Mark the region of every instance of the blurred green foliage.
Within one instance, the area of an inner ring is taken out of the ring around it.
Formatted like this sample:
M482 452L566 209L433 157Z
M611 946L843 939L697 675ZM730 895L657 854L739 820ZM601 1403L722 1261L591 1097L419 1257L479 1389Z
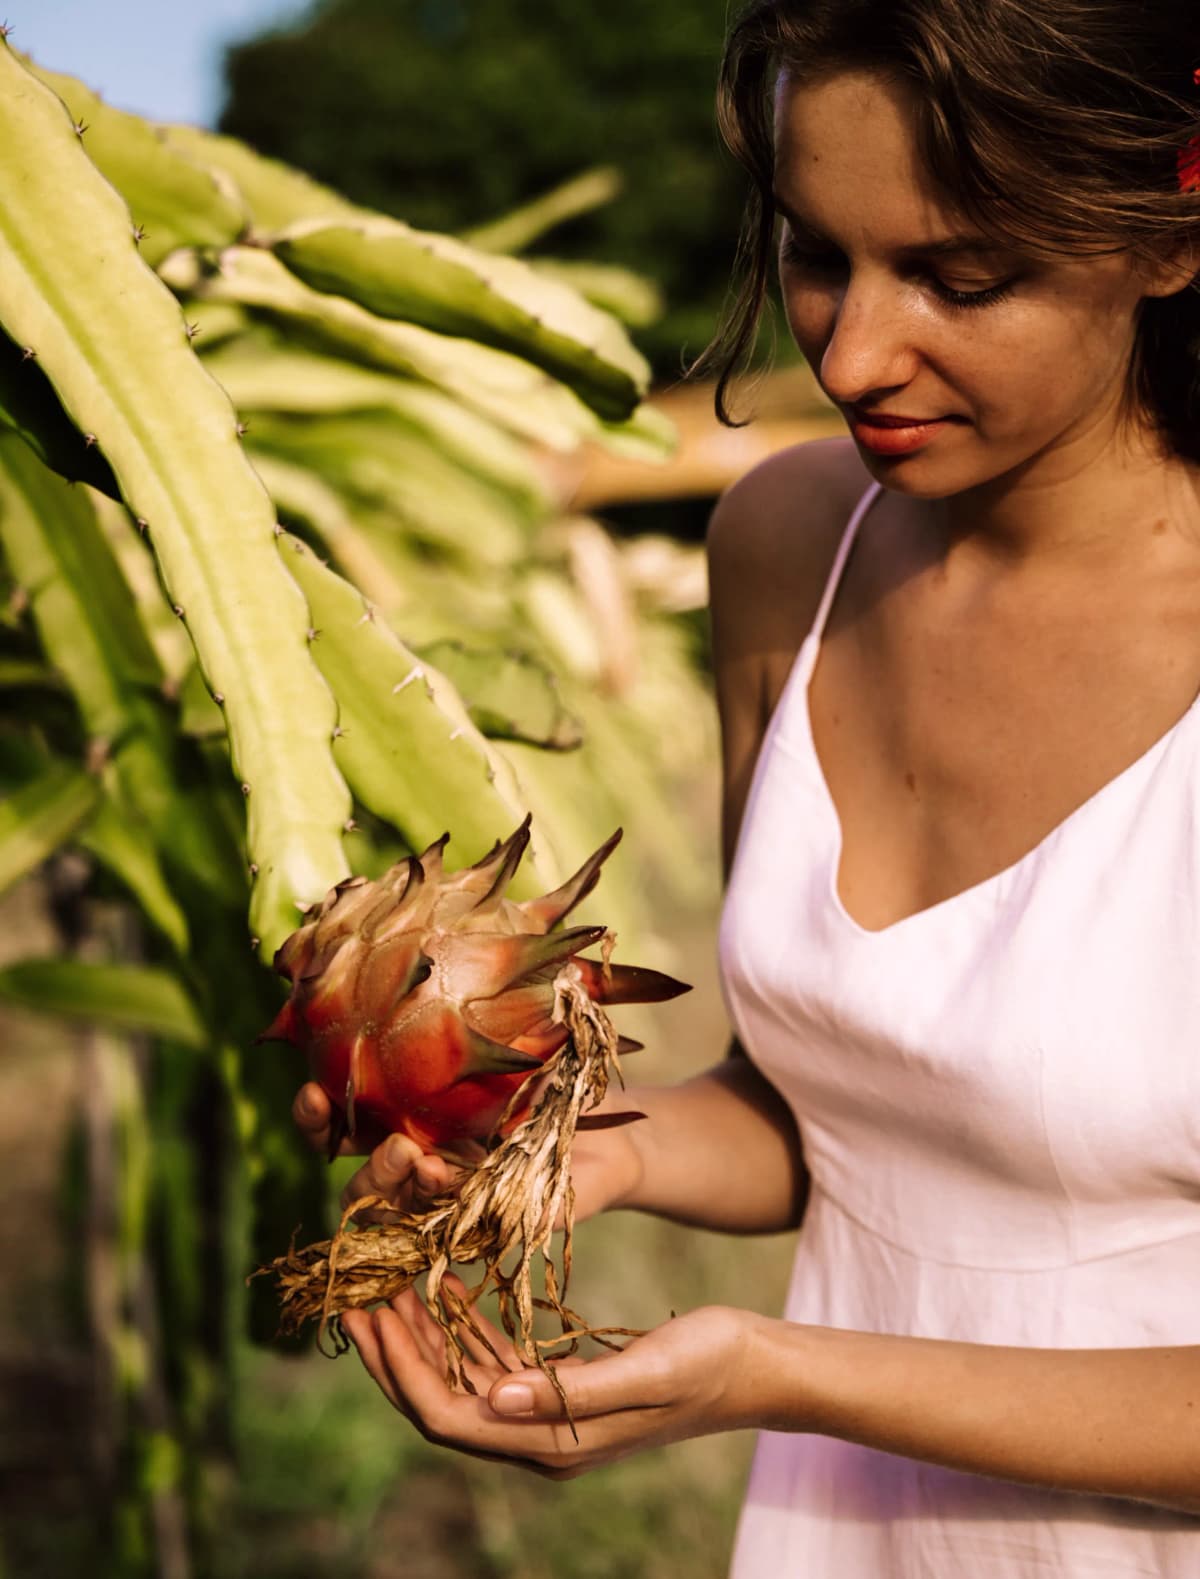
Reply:
M220 126L267 153L295 164L357 201L397 215L420 227L457 231L497 216L597 164L615 165L626 183L619 200L555 230L546 249L563 258L605 261L637 269L655 278L671 305L665 318L638 337L661 377L673 377L709 340L726 289L741 205L742 177L719 143L712 101L727 8L722 0L612 0L601 6L579 0L447 0L320 0L303 21L237 46L227 56L228 98Z

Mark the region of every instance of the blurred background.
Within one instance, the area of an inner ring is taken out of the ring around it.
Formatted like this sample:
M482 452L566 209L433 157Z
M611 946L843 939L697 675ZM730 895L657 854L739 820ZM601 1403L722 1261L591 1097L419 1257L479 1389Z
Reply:
M548 668L584 746L544 771L527 733L502 746L548 804L566 794L589 812L553 825L566 864L576 866L620 815L631 833L583 918L617 925L621 957L666 968L696 984L689 998L622 1016L620 1028L648 1043L633 1078L666 1084L721 1058L728 1035L715 976L718 781L701 536L718 492L775 448L840 429L776 323L763 336L779 353L748 402L757 420L735 431L714 422L711 387L682 375L713 333L726 292L740 213L742 180L716 139L712 103L726 0L544 0L537 8L511 0L206 0L197 8L144 0L15 0L7 15L14 47L152 122L215 129L307 174L352 202L496 251L519 252L620 319L653 368L651 441L524 442L542 501L518 555L483 554L469 534L456 540L377 465L386 397L357 394L309 410L270 347L206 302L199 347L251 420L251 456L293 530L328 544L336 535L403 637L421 648L491 639ZM705 1579L723 1576L752 1442L727 1435L648 1455L561 1487L430 1448L388 1407L356 1363L274 1343L262 1285L248 1297L213 1220L271 1202L276 1253L296 1224L326 1230L344 1168L313 1178L282 1122L266 1140L214 1131L206 1077L173 1086L165 1041L35 1002L10 962L64 957L128 933L128 896L74 846L21 876L0 899L0 1112L5 1210L0 1219L6 1298L0 1311L0 1572L25 1579L77 1574L343 1579ZM729 1241L619 1214L578 1231L573 1303L599 1322L647 1327L702 1302L779 1309L791 1251L787 1240ZM282 1101L301 1075L278 1046L259 1049ZM366 828L363 870L397 857L384 832ZM23 608L13 579L3 623L18 645ZM454 489L442 458L430 488Z

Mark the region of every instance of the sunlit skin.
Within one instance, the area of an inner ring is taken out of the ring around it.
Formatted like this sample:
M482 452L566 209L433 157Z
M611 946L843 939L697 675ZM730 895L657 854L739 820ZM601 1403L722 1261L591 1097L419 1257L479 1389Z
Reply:
M1045 262L1001 252L937 250L967 227L924 178L905 96L880 78L848 74L804 85L784 81L777 108L777 192L804 257L781 259L781 284L792 333L828 393L852 418L884 415L951 420L903 455L847 440L793 450L756 469L721 501L710 533L715 671L723 734L723 846L728 867L764 722L818 601L846 516L872 475L888 486L851 558L809 694L817 749L843 833L840 897L865 927L882 927L981 879L1023 854L1175 723L1200 690L1200 495L1195 468L1170 455L1126 398L1139 303L1187 285L1191 259L1136 266L1128 256ZM472 1358L479 1397L450 1394L443 1381L439 1335L411 1292L379 1311L349 1313L344 1324L385 1396L430 1440L561 1479L651 1446L743 1426L818 1432L981 1474L1200 1512L1200 1349L1032 1350L811 1328L721 1306L686 1313L607 1357L560 1368L581 1429L573 1442L551 1387L494 1334L499 1361L480 1349ZM735 1235L795 1228L802 1214L807 1181L792 1115L749 1060L736 1057L677 1087L633 1087L620 1098L649 1115L640 1125L580 1137L574 1155L579 1219L619 1205ZM445 1164L395 1136L360 1168L345 1191L419 1205L450 1180ZM295 1119L314 1145L324 1145L330 1111L318 1087L299 1092ZM951 302L946 292L981 293L974 305Z

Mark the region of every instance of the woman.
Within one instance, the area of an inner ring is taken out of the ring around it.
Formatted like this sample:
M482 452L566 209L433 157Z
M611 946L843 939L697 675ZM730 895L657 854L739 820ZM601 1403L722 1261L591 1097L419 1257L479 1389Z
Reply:
M728 892L719 935L723 984L744 1055L678 1087L634 1092L650 1123L581 1137L576 1165L581 1214L623 1205L738 1234L801 1225L785 1321L714 1308L676 1318L613 1356L561 1368L581 1431L574 1444L546 1379L476 1356L480 1399L446 1392L433 1327L413 1294L344 1324L386 1396L434 1440L562 1477L652 1444L744 1426L763 1429L733 1561L737 1579L1137 1574L1177 1579L1200 1573L1200 498L1200 179L1200 23L1176 0L756 0L733 29L722 73L722 127L755 182L743 255L749 275L724 343L733 359L752 341L778 217L782 295L792 335L854 436L773 457L720 501L710 535L713 626L723 739ZM446 1182L444 1166L395 1136L348 1188L407 1202ZM321 1142L325 1099L305 1087L299 1121Z

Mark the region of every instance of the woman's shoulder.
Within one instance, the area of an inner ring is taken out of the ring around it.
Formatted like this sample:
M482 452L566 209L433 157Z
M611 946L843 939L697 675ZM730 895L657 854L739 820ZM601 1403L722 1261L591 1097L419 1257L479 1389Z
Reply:
M711 606L718 657L736 657L748 644L762 657L792 655L812 624L842 535L853 510L872 480L850 439L830 438L793 446L760 463L724 493L712 513L707 540Z
M758 465L724 494L713 513L708 536L709 593L715 690L722 731L722 839L725 868L729 868L763 734L803 637L812 626L839 542L855 506L871 480L849 439L830 439L792 447Z

